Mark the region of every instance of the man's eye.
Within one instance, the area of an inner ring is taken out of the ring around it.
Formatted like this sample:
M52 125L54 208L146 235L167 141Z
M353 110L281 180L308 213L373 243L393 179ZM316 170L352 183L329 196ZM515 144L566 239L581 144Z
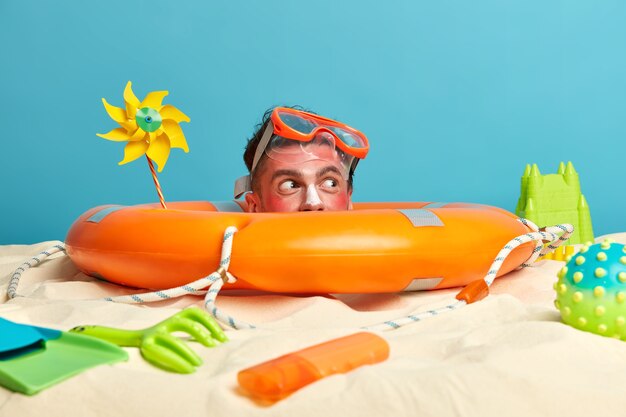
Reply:
M338 185L338 181L334 180L336 179L328 178L323 181L322 186L325 188L336 188Z
M279 191L284 192L290 192L299 187L298 186L293 180L287 180L282 182L281 182L278 187Z

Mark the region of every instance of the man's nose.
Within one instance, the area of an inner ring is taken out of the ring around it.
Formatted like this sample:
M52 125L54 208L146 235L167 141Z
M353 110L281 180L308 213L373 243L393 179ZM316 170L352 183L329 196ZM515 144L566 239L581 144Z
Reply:
M305 200L302 204L299 211L321 211L325 210L325 206L321 200L317 191L315 185L311 184L307 186Z

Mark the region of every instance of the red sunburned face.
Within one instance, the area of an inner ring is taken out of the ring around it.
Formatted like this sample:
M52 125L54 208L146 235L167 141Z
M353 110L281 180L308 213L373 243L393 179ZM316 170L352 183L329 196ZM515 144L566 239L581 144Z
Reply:
M345 178L345 170L338 156L333 160L324 160L316 159L297 163L269 158L264 161L257 178L258 190L246 195L246 200L248 204L248 212L275 212L320 211L325 210L334 211L351 209L351 191Z

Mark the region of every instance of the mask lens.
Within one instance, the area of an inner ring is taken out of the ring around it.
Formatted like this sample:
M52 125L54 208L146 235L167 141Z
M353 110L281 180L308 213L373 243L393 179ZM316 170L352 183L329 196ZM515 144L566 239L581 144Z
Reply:
M336 151L335 146L335 137L327 132L322 132L314 137L310 142L302 142L289 139L279 136L274 136L271 140L266 149L266 154L273 159L282 160L288 158L293 160L293 156L301 156L303 160L318 159L323 159L325 160L332 159Z
M278 114L282 122L289 127L303 134L307 134L313 131L317 125L312 121L296 115L284 112L279 112Z
M361 137L344 129L337 127L325 126L330 130L337 135L338 138L345 144L350 147L355 148L363 148L366 146L365 143Z
M302 143L298 141L296 141L279 136L273 136L265 151L268 156L274 159L282 160L281 155L289 156L292 155L297 155L303 152Z

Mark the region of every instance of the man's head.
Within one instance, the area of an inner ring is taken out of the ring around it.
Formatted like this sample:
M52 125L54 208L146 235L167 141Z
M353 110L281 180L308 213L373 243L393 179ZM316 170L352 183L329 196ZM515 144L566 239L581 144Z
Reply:
M338 210L346 210L351 208L352 183L355 166L359 159L364 157L368 149L367 139L359 132L337 122L317 116L312 113L290 108L279 108L268 110L254 135L248 141L244 154L244 160L250 173L249 184L251 192L246 194L246 201L250 212L272 212Z

